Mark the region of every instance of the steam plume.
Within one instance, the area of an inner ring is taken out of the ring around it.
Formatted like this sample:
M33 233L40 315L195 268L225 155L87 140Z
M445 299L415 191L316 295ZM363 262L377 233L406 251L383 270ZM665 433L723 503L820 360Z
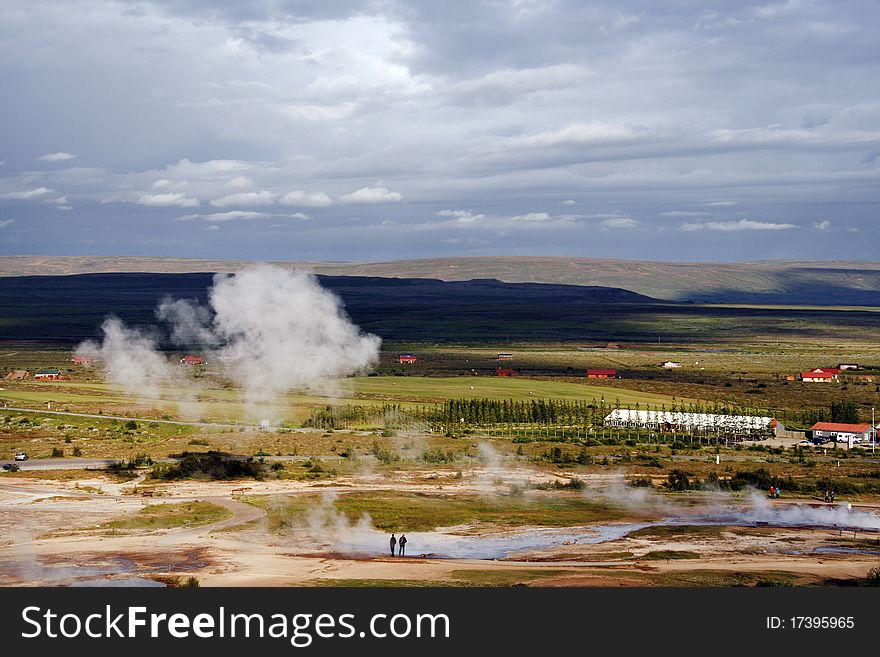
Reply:
M315 392L332 392L336 379L370 368L378 359L380 337L362 333L345 314L338 297L325 290L311 274L258 264L233 275L218 274L209 293L209 303L207 307L187 300L165 299L156 310L157 319L168 324L171 343L188 347L196 346L209 352L209 360L216 359L222 363L226 373L242 390L249 417L266 417L263 413L257 415L257 405L274 403L280 395L295 389L305 389ZM100 345L90 341L79 346L78 352L103 358L108 379L143 394L158 395L160 385L180 383L179 369L171 365L159 351L155 339L136 330L127 328L118 318L110 317L103 324L104 339Z

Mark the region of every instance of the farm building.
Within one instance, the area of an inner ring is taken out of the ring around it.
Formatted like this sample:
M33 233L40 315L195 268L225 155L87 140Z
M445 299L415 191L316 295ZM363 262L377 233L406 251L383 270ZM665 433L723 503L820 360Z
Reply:
M407 353L403 353L398 355L398 363L403 364L415 364L417 361L417 357L413 354Z
M837 369L842 371L849 370L856 370L861 369L860 365L856 363L841 363L837 365Z
M72 359L72 362L77 365L81 365L85 366L92 365L94 361L94 358L90 356L75 355Z
M859 424L838 423L830 422L818 422L811 427L814 438L828 438L843 442L847 442L850 447L855 443L867 442L871 442L871 425L867 423Z
M586 374L587 378L599 379L616 378L617 376L617 369L588 369Z
M34 379L45 380L58 380L62 378L62 372L58 369L39 369L34 374Z
M513 377L519 375L514 369L510 368L505 368L497 367L496 370L496 376L503 377Z
M660 363L660 367L667 369L679 368L682 366L680 362L670 361L665 361Z
M201 356L185 355L180 361L181 364L192 365L205 365L206 363L205 359Z
M800 377L801 381L806 382L836 382L838 379L838 372L824 371L819 369L808 372L801 372Z
M605 426L650 428L664 430L691 431L703 430L730 433L765 434L773 433L776 423L770 416L748 416L699 413L615 409L604 418Z
M497 360L512 360L513 358L513 354L511 353L498 353L496 357Z
M7 374L5 378L8 380L23 380L29 377L29 372L26 370L13 370Z

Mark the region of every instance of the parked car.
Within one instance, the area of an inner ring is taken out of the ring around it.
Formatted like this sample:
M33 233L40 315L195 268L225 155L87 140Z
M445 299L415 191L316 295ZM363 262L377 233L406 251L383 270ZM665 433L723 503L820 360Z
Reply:
M1 466L4 471L8 471L11 470L13 464L9 463L5 463Z
M24 461L28 460L28 456L26 452L17 452L19 453L15 453L14 457L15 461Z

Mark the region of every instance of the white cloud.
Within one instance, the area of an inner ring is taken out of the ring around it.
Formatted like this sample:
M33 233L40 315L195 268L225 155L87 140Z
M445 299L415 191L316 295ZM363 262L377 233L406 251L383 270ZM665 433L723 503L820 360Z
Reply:
M548 213L544 212L539 212L535 213L529 213L522 215L518 215L510 217L510 221L523 222L544 222L549 221L553 218Z
M346 103L336 106L306 105L294 105L284 106L280 108L283 114L294 121L299 122L320 122L339 121L348 117L357 109L357 105L353 103Z
M210 201L210 204L216 207L243 206L256 206L269 205L273 204L276 194L266 190L258 192L243 192L229 195Z
M576 204L576 201L572 199L569 199L562 201L562 204L568 206L572 206Z
M225 186L227 187L241 189L248 189L253 187L255 183L252 178L244 175L240 175L234 177L227 182Z
M8 192L0 194L0 199L11 200L29 200L39 198L52 192L52 190L45 187L39 187L33 189L27 190Z
M220 227L216 224L212 224L206 227L207 232L208 231L219 231Z
M199 200L196 198L187 197L182 193L178 192L174 193L144 194L134 202L140 205L154 207L194 207L199 205Z
M823 232L827 232L831 228L832 224L829 220L823 220L814 224L814 228L818 230Z
M77 156L71 153L63 152L56 152L43 155L37 158L38 160L50 162L66 161L73 159Z
M4 228L11 224L16 220L14 219L2 219L4 220L0 220L0 229Z
M151 186L152 189L161 189L168 188L172 186L172 181L166 178L162 178L164 179L159 179L154 182Z
M581 80L590 74L590 71L579 65L567 63L534 68L508 69L493 71L481 77L463 80L452 84L449 89L454 93L471 98L485 94L502 94L506 95L532 92L541 90L567 87Z
M709 230L729 232L731 231L754 230L785 230L798 228L796 224L761 222L752 220L743 219L736 221L731 221L723 222L715 221L695 223L686 223L681 225L680 230L687 232L691 232L703 230Z
M364 187L345 195L340 198L340 202L347 204L376 204L383 203L398 202L402 200L402 195L397 192L390 191L384 187Z
M58 209L65 210L71 210L72 206L67 197L65 196L55 198L51 199L46 199L46 203L54 204Z
M283 205L305 207L328 207L334 204L333 198L322 192L308 192L300 190L295 190L283 195L278 202Z
M575 123L556 130L512 137L505 140L505 147L534 148L552 147L576 144L598 143L632 139L636 135L631 129L621 124L597 121L588 123Z
M310 216L304 213L300 212L297 212L288 216L292 217L291 218L300 220L305 221L310 219Z
M667 211L659 213L661 216L670 217L685 217L704 216L710 213L705 212L690 211Z
M718 201L714 201L702 203L703 206L714 207L727 207L739 205L739 201L723 200Z
M609 218L599 222L598 226L603 230L616 229L630 229L638 227L642 223L629 217L615 217L613 218Z
M178 217L175 219L181 221L196 220L202 220L210 222L222 222L236 220L252 220L271 215L260 212L235 210L237 211L231 211L219 213L199 214L189 214Z
M469 210L442 210L437 213L438 216L454 218L458 223L470 223L485 218L485 214L476 214Z

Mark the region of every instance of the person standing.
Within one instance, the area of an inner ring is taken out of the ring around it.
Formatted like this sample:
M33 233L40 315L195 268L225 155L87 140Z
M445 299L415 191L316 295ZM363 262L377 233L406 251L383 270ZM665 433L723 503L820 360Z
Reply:
M407 542L407 537L406 539L405 534L402 534L399 541L399 556L404 556L405 550L405 546Z
M394 534L392 534L390 540L390 545L391 557L395 556L395 549L397 544L397 540Z

